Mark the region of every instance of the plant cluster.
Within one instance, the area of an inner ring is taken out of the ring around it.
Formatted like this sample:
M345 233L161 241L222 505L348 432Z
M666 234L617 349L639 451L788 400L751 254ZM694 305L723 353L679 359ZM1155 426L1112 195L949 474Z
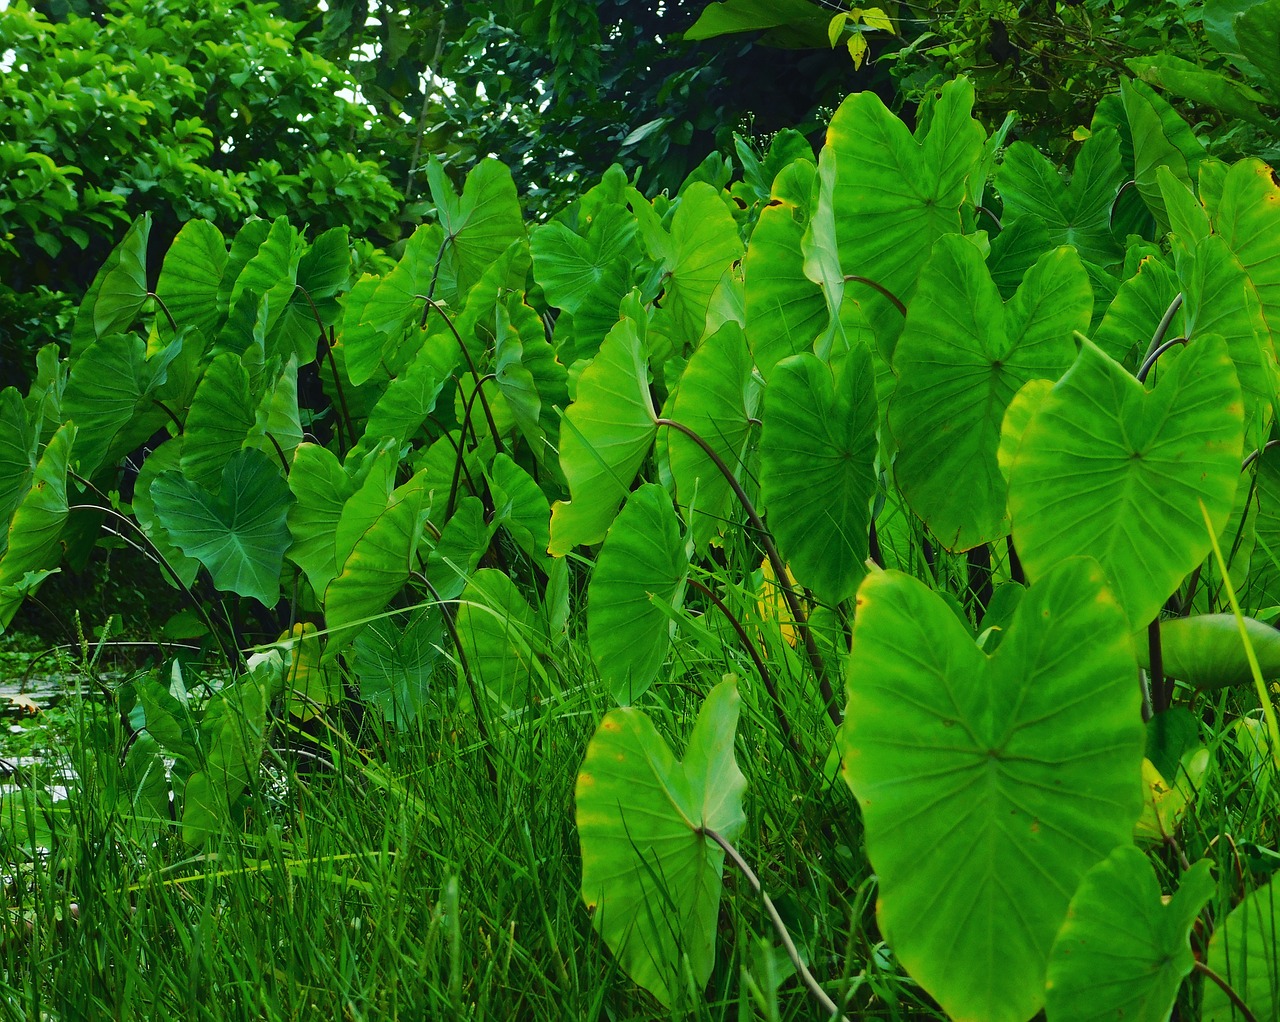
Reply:
M106 794L110 839L85 840L71 862L123 838L173 857L130 892L182 866L213 895L225 875L183 858L260 840L262 856L227 868L236 877L322 868L344 892L423 853L419 835L455 808L411 774L380 769L370 733L390 744L427 727L441 743L426 776L448 764L520 806L580 754L573 808L589 922L625 975L674 1016L756 1009L775 1018L790 969L828 1017L930 1005L941 1015L991 1020L1167 1017L1176 1003L1206 1019L1269 1018L1277 1007L1276 708L1280 466L1272 449L1280 326L1280 183L1261 160L1220 161L1150 85L1132 80L1101 103L1069 170L974 119L974 86L961 78L930 94L913 132L869 92L840 104L817 157L798 133L780 131L767 152L707 159L673 193L646 199L616 167L552 221L529 227L508 168L481 160L458 189L437 160L424 172L438 218L414 231L385 272L357 272L345 227L306 236L285 217L251 220L229 237L207 220L190 220L156 262L143 215L97 273L70 329L70 355L43 348L31 389L0 392L0 505L8 525L0 567L0 626L59 566L111 531L142 545L181 596L191 636L222 652L233 677L217 681L177 661L114 686L87 775ZM272 807L277 727L318 733L321 763L382 793L399 832L357 830L351 862L308 844L329 780L293 781ZM11 858L57 847L76 815L29 790L2 798ZM543 905L560 990L593 952L560 948ZM457 886L442 880L434 940L458 925ZM485 1011L452 971L444 986L455 1011ZM726 857L752 892L721 903ZM756 894L780 943L750 914ZM50 906L50 879L32 886L34 904ZM122 997L117 970L94 980ZM688 733L683 760L667 742Z

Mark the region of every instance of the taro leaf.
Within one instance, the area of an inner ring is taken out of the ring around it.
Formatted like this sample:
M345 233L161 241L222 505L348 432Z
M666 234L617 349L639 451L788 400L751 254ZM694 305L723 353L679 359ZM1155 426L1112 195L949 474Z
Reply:
M413 721L426 705L433 674L440 659L443 634L443 617L435 608L420 606L413 609L406 623L394 618L378 618L354 640L354 669L359 682L361 699L376 706L386 720L403 726Z
M244 792L257 770L264 747L268 705L282 690L285 670L280 653L274 650L254 658L249 672L214 695L206 708L199 730L204 763L188 779L184 792L182 822L183 838L189 845L200 846L217 836L229 822L231 805Z
M1155 769L1164 776L1176 777L1184 754L1198 745L1200 730L1200 720L1186 706L1176 705L1158 714L1153 715L1146 725L1147 732L1145 755ZM1135 642L1140 666L1146 667L1143 647L1146 643Z
M693 26L684 33L685 40L701 40L741 32L753 32L765 29L781 34L781 42L770 41L769 45L789 45L805 48L825 48L828 18L824 12L806 0L723 0L707 5Z
M696 344L705 332L708 309L715 290L734 262L742 257L744 250L735 221L719 191L705 182L697 182L685 188L671 223L671 261L666 267L669 273L661 307L673 316L676 336L686 345Z
M515 424L533 450L544 449L545 441L541 426L541 397L530 369L523 362L524 352L520 331L510 322L505 306L498 306L496 313L496 333L494 351L494 375L496 384Z
M348 377L353 385L358 386L371 379L384 359L384 348L397 343L407 324L424 303L420 297L430 294L431 281L440 244L440 229L422 224L411 236L396 267L380 280L364 277L347 295L343 303L342 337Z
M1250 86L1226 75L1222 71L1205 69L1193 62L1172 54L1155 54L1147 56L1126 58L1125 63L1136 76L1168 93L1196 104L1215 108L1229 118L1242 120L1269 129L1275 122L1259 109L1259 104L1267 104L1267 97Z
M789 566L801 583L835 605L853 594L862 576L868 552L870 503L876 489L877 411L871 355L866 345L858 345L828 366L808 352L779 361L767 390L761 446L761 489L770 527Z
M126 331L132 326L148 295L146 264L147 247L151 222L151 213L144 213L131 226L122 240L110 254L104 267L104 273L96 283L98 287L93 303L93 333L100 338L108 334Z
M286 518L292 499L288 486L274 462L262 452L251 448L238 451L227 462L221 474L221 489L216 494L185 477L180 471L162 472L153 482L150 490L156 516L172 540L185 554L199 561L209 571L216 589L256 599L271 608L279 599L279 578L290 539Z
M1217 889L1208 862L1202 859L1181 877L1179 887L1169 904L1163 904L1159 882L1146 856L1132 845L1121 845L1087 873L1071 901L1068 914L1051 951L1045 997L1048 1022L1087 1022L1122 1019L1134 1022L1167 1022L1180 986L1195 964L1189 941L1196 918Z
M809 204L816 168L808 160L798 160L783 169L774 183L771 201L762 209L746 251L744 262L745 304L745 334L757 366L767 381L775 364L785 357L810 349L828 321L827 307L821 287L806 277L801 243L810 218Z
M159 474L180 468L181 438L171 438L146 457L135 481L132 508L136 521L168 569L161 574L168 584L189 588L195 582L200 566L200 562L184 554L172 541L167 531L157 518L151 494L151 485Z
M645 714L631 707L609 711L589 744L575 787L576 817L582 856L582 894L596 929L632 980L669 1006L677 999L688 975L697 990L705 986L713 968L724 853L702 830L710 828L732 843L746 824L741 801L747 784L732 754L741 700L734 679L719 683L707 697L691 735L683 761L678 761Z
M1041 1008L1049 951L1082 876L1117 845L1128 841L1141 808L1141 768L1144 739L1128 623L1092 559L1074 558L1060 565L1026 591L994 656L985 656L945 601L912 577L893 571L870 574L860 587L847 681L849 702L839 740L846 779L861 804L869 858L879 879L878 922L900 962L952 1017L1023 1022Z
M381 508L374 504L361 510L360 521L362 526L357 534L352 529L348 535L353 541L345 554L343 537L338 538L339 572L329 583L324 594L325 622L331 633L325 655L328 661L373 617L383 611L408 580L422 528L423 474L419 472L384 498ZM339 525L340 533L352 524L345 510ZM348 508L366 491L362 488L348 503Z
M243 295L256 295L267 299L268 311L267 327L270 337L269 355L282 354L286 359L292 352L281 348L282 338L274 328L295 293L297 268L305 242L285 216L279 216L272 224L266 237L235 278L230 295L230 305L235 311ZM314 361L314 347L310 354L305 356L307 361Z
M1275 97L1280 97L1280 0L1266 0L1245 10L1235 21L1235 30L1241 54L1255 66L1266 80L1273 94L1271 102L1274 106Z
M1175 270L1154 255L1141 258L1137 273L1121 283L1114 298L1093 335L1094 343L1110 357L1136 372L1153 336L1165 313L1181 289ZM1181 327L1186 313L1179 309L1165 334L1166 341L1182 335Z
M232 240L220 283L218 300L219 306L225 313L234 304L232 298L233 290L243 269L267 240L273 227L272 222L262 219L253 219L245 222Z
M1188 346L1151 392L1083 337L1077 361L1043 401L1025 430L1010 470L1008 500L1014 541L1028 577L1033 582L1062 560L1085 549L1101 563L1135 630L1149 623L1183 579L1211 549L1199 503L1206 506L1214 529L1220 533L1230 514L1239 477L1243 423L1239 385L1224 342L1211 334Z
M995 181L1004 203L1003 216L1009 222L1030 215L1038 217L1046 226L1051 246L1075 246L1082 260L1108 265L1119 261L1122 255L1121 247L1111 232L1112 207L1125 178L1117 135L1114 128L1102 128L1088 139L1078 153L1069 184L1064 186L1058 168L1030 144L1019 141L1009 146Z
M530 240L535 275L549 303L571 316L573 348L565 355L566 365L579 358L591 358L617 320L619 304L633 286L632 253L636 246L636 220L623 205L605 206L592 220L584 236L573 233L564 223L552 222L536 229Z
M291 631L281 635L280 643L290 643L285 679L286 704L291 715L302 720L308 720L338 704L343 694L342 677L336 669L322 663L322 644L315 625L309 622L293 624Z
M496 159L486 158L475 165L467 176L461 197L457 195L437 159L433 156L428 165L427 174L433 199L436 203L440 224L444 231L442 269L446 278L455 281L457 296L466 296L491 264L500 257L513 241L525 235L525 227L520 204L510 170ZM521 286L522 281L511 281L511 286Z
M179 354L183 341L177 340L148 360L144 341L135 335L113 334L94 342L74 362L62 400L62 416L76 423L81 431L76 453L79 474L90 477L101 468L114 465L122 457L144 442L168 420L164 411L152 401L156 390L165 381L168 364Z
M1040 257L1011 300L1004 305L977 248L961 235L941 238L924 270L893 358L898 381L888 415L899 452L894 469L900 492L947 550L962 551L999 538L1006 533L1006 486L996 459L1004 413L1018 388L1032 379L1056 379L1070 366L1074 355L1072 331L1087 329L1093 302L1089 281L1074 249L1060 247Z
M1210 234L1189 250L1180 250L1177 260L1181 289L1185 295L1182 334L1193 341L1207 334L1217 334L1225 339L1239 378L1245 403L1245 427L1248 438L1264 433L1270 421L1277 376L1266 321L1250 279L1224 239Z
M630 704L652 684L665 658L673 631L672 608L681 602L688 565L687 553L669 495L659 484L648 483L633 492L604 539L588 589L587 632L593 659L606 688L618 703Z
M350 250L347 227L339 226L322 233L301 255L297 264L295 286L276 321L271 351L287 358L293 354L303 366L315 361L318 341L324 327L335 323L340 312L334 297L350 276Z
M538 660L538 652L545 647L543 628L537 616L508 576L500 570L487 568L476 572L468 582L459 600L455 627L462 649L465 666L479 690L485 693L493 708L501 716L522 712L548 693L546 673ZM468 694L462 702L470 703Z
M1236 163L1227 173L1214 216L1214 226L1243 267L1248 277L1248 287L1256 297L1270 333L1270 345L1267 349L1273 359L1275 349L1280 347L1280 251L1274 241L1280 234L1280 188L1270 167L1255 158Z
M215 335L223 315L218 299L223 273L228 259L226 242L218 228L207 220L191 220L181 228L165 256L155 291L179 326L193 326L207 338Z
M289 558L303 570L314 591L321 595L337 571L335 533L346 501L356 490L334 454L317 444L303 443L295 451L287 483L295 499L288 512L287 523L292 539L288 552Z
M1248 1005L1255 1019L1275 1019L1280 1013L1280 873L1276 873L1269 884L1252 892L1227 916L1225 922L1215 930L1209 944L1208 967L1229 983ZM1202 1010L1204 1022L1234 1022L1241 1017L1233 1008L1224 991L1215 983L1205 982Z
M1041 255L1053 247L1047 226L1039 216L1026 215L1014 220L1006 220L1002 230L991 240L987 263L992 280L996 285L1003 300L1011 298L1021 284L1026 273Z
M1237 620L1230 612L1164 620L1159 624L1164 674L1203 690L1254 683ZM1264 680L1280 678L1280 630L1247 616L1244 623ZM1140 666L1148 667L1149 654L1144 643L1139 652Z
M255 422L249 375L238 355L227 352L214 357L196 389L184 426L180 466L183 473L189 480L208 488L216 486L230 457L242 447Z
M17 505L9 522L7 544L0 560L0 632L8 626L25 596L24 578L30 573L53 567L63 554L59 541L69 513L66 484L69 461L78 433L75 424L67 423L58 430L40 456L30 480L30 486Z
M576 398L562 420L560 464L570 490L571 502L557 501L552 510L550 553L560 557L579 544L593 544L602 540L654 440L656 415L648 387L648 369L645 355L644 312L636 303L606 337L596 357L578 379Z
M555 351L547 337L543 323L537 312L526 303L522 294L516 293L508 297L504 311L499 315L498 322L506 321L519 339L520 362L531 378L537 395L539 414L537 440L533 444L533 453L542 469L558 480L560 472L557 457L558 453L560 425L559 410L568 406L567 370L557 359Z
M960 206L966 201L969 177L982 156L985 132L971 115L974 86L963 78L943 85L927 130L922 127L914 137L873 92L856 93L844 101L831 120L820 162L821 188L832 195L840 271L872 279L909 304L921 269L938 237L961 231ZM902 321L899 313L884 297L868 288L858 292L883 352L890 354Z
M426 575L440 600L448 601L457 597L462 591L487 549L497 525L486 521L484 506L476 496L466 496L459 501L452 515L440 530L439 538L433 541L428 534L421 541L431 548L426 560Z
M1171 106L1146 83L1134 80L1121 80L1121 96L1133 143L1136 187L1162 231L1168 230L1169 220L1156 173L1161 166L1168 167L1177 179L1190 187L1195 177L1198 164L1204 157L1204 145Z
M498 452L487 472L495 508L495 521L505 527L520 548L532 557L539 560L545 557L550 537L549 528L549 506L545 495L532 476L506 454Z
M438 396L451 375L460 356L458 347L452 336L444 331L426 335L412 363L394 378L369 413L364 437L371 447L388 436L403 442L414 436L434 410Z
M759 394L751 376L751 362L741 328L731 321L703 341L691 357L663 416L690 428L706 442L735 477L741 479L745 450ZM722 529L734 497L729 483L710 457L683 432L669 428L665 431L666 453L681 512L692 528L696 545L701 548Z
M0 393L0 528L7 529L9 519L31 485L31 476L36 464L37 439L29 422L20 392L15 388L6 386ZM0 556L5 551L6 538L0 535Z
M298 399L298 364L296 356L290 356L274 376L264 381L254 414L254 425L246 442L273 456L282 456L287 461L304 438ZM278 366L278 361L272 361L271 366Z

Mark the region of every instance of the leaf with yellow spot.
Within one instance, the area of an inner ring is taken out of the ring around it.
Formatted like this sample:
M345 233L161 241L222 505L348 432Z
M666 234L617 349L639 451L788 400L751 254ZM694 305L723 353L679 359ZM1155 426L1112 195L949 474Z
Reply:
M770 560L766 557L761 565L763 576L757 604L762 620L775 622L784 640L794 648L797 642L798 633ZM798 592L798 585L788 566L786 570L787 578L786 584Z
M630 706L608 712L589 745L576 785L576 817L582 854L582 893L596 929L632 980L669 1006L675 1001L687 975L700 990L711 975L725 852L702 831L712 829L731 842L746 823L741 801L747 782L734 760L733 749L740 704L736 680L730 677L715 687L707 697L691 735L683 762L678 760L644 713Z

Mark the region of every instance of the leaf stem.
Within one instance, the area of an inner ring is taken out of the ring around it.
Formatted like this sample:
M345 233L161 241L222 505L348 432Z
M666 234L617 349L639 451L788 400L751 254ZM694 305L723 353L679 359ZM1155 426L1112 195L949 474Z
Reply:
M726 479L756 532L769 560L779 587L788 605L788 609L803 639L807 656L817 676L821 693L829 718L837 728L841 723L841 715L824 662L809 627L807 617L797 595L787 581L790 576L771 534L746 493L734 474L706 440L689 427L674 420L660 417L654 420L656 426L674 429L687 437L702 450Z
M425 301L429 308L439 312L455 338L468 365L470 371L476 383L477 393L480 389L481 378L475 363L466 344L449 315L445 311L430 295L419 295L418 297ZM479 398L496 445L497 451L502 454L504 448L489 405L483 393L479 393Z
M729 622L752 660L773 703L776 716L781 730L788 744L803 763L805 759L804 754L796 738L773 680L760 653L742 625L717 594L697 579L690 577L687 581L711 600Z
M1199 960L1194 960L1193 970L1199 973L1216 984L1223 992L1231 1002L1235 1010L1239 1012L1245 1022L1258 1022L1256 1017L1243 999L1226 980Z
M1187 344L1190 339L1186 337L1178 337L1160 344L1153 349L1144 360L1136 375L1139 382L1144 383L1150 371L1161 356L1174 347Z
M1179 292L1174 298L1166 310L1152 337L1143 361L1144 365L1161 345L1174 317L1183 304L1184 298L1183 292ZM1140 381L1145 378L1145 374L1139 376Z
M757 895L761 898L763 906L804 986L819 1003L830 1020L843 1020L844 1016L840 1008L822 988L805 964L774 904L765 891L758 877L733 845L715 830L703 826L698 832L716 843L744 876Z
M175 320L167 306L160 296L154 292L149 292L148 296L155 300L164 314L171 328L176 335L178 332L178 327Z
M870 287L878 292L890 301L902 316L906 317L907 311L905 304L890 290L875 280L859 275L847 275L842 279L846 282L860 283Z

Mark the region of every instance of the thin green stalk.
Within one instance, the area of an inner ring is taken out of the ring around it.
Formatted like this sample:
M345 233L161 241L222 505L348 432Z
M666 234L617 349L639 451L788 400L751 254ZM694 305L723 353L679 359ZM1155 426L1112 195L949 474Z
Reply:
M1246 628L1238 600L1223 559L1220 547L1206 507L1201 499L1199 503L1222 579L1242 640L1266 724L1271 746L1272 761L1280 770L1280 726L1255 653Z

